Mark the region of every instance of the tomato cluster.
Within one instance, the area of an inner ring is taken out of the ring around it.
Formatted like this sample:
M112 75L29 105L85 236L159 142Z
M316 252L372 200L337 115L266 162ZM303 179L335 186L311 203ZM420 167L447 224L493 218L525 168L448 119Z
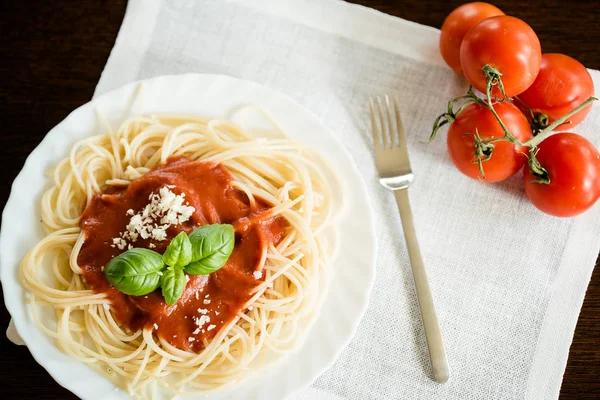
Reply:
M465 4L455 9L446 19L441 29L440 52L445 61L455 72L464 76L471 86L466 95L450 100L448 111L437 118L431 136L432 140L441 126L449 124L447 143L449 154L457 169L466 176L488 182L497 182L508 178L523 169L525 190L532 203L542 211L555 216L565 217L577 215L592 207L600 197L600 153L587 139L574 133L557 133L549 136L552 131L570 129L584 120L590 110L594 92L593 81L587 69L575 59L562 54L542 54L539 39L531 27L520 19L507 15L491 4L478 2Z

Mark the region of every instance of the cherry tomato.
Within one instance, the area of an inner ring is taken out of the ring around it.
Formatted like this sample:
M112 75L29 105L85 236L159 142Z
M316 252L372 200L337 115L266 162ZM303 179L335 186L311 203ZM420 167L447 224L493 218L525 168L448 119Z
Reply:
M577 215L589 209L600 198L600 154L593 144L583 137L573 133L558 133L547 138L538 145L537 159L547 172L550 183L546 184L533 182L536 178L526 166L524 170L524 180L526 192L532 203L540 210L551 215L561 217L569 217Z
M461 65L465 77L474 88L484 93L486 92L486 79L482 73L482 69L486 63L500 72L506 95L512 97L521 93L531 85L539 72L541 60L541 48L539 40L532 28L520 19L506 15L488 18L479 23L469 30L462 41L460 52ZM502 96L496 85L491 93L495 96Z
M464 109L450 126L447 139L447 145L451 159L460 172L473 179L482 179L475 156L475 139L473 135L477 132L482 140L503 137L504 133L501 127L490 110L480 104L471 104ZM482 162L486 182L496 182L504 180L518 172L527 161L526 153L528 148L515 145L507 141L493 142L494 146L490 160ZM516 106L508 102L504 102L494 105L495 110L508 129L519 141L524 142L532 137L530 126L525 116Z
M534 113L543 114L548 117L548 125L574 109L594 94L594 86L592 78L587 69L576 60L566 55L553 53L542 55L540 70L534 82L529 88L518 96ZM591 105L569 118L570 123L561 124L557 129L569 129L580 123L587 115L591 109Z
M460 59L460 47L463 39L467 32L474 26L483 20L490 17L500 15L505 15L502 11L493 5L483 2L475 2L462 5L453 10L447 17L442 25L439 45L441 54L446 63L458 74L462 75L462 71Z

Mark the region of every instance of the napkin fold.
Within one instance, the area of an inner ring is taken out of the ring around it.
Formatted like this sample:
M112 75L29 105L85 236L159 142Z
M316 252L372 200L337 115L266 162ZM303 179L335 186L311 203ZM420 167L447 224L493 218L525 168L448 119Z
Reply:
M433 144L425 145L434 118L445 109L447 100L467 91L465 82L444 65L438 53L439 31L359 6L331 0L230 1L156 0L130 0L123 25L94 95L102 94L132 81L160 75L193 72L226 74L260 83L287 93L313 112L340 137L364 176L375 210L379 244L376 281L370 305L352 342L333 366L309 388L291 396L295 399L557 399L580 307L600 248L600 208L598 204L580 217L560 220L540 213L528 201L523 191L521 174L499 184L486 184L465 178L450 163L443 135ZM378 185L372 152L366 103L369 96L384 93L395 95L400 104L416 179L409 191L418 235L448 354L452 377L444 386L433 382L401 226L392 195ZM588 118L575 130L600 147L600 105L594 104ZM591 71L596 87L600 87L600 71Z

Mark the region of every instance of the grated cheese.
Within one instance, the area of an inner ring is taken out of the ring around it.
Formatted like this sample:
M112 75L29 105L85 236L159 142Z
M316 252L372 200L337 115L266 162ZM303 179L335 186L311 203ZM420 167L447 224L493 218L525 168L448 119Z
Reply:
M158 193L151 193L149 196L149 202L142 211L135 213L133 209L127 210L126 214L131 217L125 231L121 233L119 237L113 238L113 242L112 247L116 247L123 251L126 247L131 250L132 246L128 243L136 242L139 238L146 239L152 239L156 241L163 241L167 239L167 229L172 226L184 223L190 218L195 211L194 207L184 204L185 194L177 195L168 189L173 185L171 185L160 188ZM150 244L149 248L155 248L156 244Z
M199 317L194 317L194 321L198 328L202 328L205 324L210 322L210 317L209 317L206 315L202 315L198 318Z
M253 274L254 278L258 280L258 279L262 278L262 272L260 271L254 271Z

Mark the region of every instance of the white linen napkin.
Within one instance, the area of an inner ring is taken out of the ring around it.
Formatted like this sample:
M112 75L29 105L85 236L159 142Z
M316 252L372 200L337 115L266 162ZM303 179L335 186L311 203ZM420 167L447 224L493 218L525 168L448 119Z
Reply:
M576 219L557 219L540 213L526 200L520 175L500 184L485 184L463 177L450 163L443 134L431 146L420 143L427 138L434 118L445 109L447 100L465 92L467 84L444 65L438 53L439 31L359 6L331 0L229 1L158 0L154 1L130 0L119 36L96 89L96 96L135 80L166 74L193 72L216 73L252 80L289 94L312 111L341 138L363 174L375 209L379 244L376 280L369 308L352 342L333 366L310 387L294 395L292 399L557 399L577 318L600 246L600 204ZM400 102L416 179L409 191L419 238L451 366L452 379L444 385L433 383L401 226L393 197L377 184L366 105L369 96L384 93L395 95ZM600 146L600 104L595 104L585 122L574 130ZM591 71L596 87L600 87L600 72Z

